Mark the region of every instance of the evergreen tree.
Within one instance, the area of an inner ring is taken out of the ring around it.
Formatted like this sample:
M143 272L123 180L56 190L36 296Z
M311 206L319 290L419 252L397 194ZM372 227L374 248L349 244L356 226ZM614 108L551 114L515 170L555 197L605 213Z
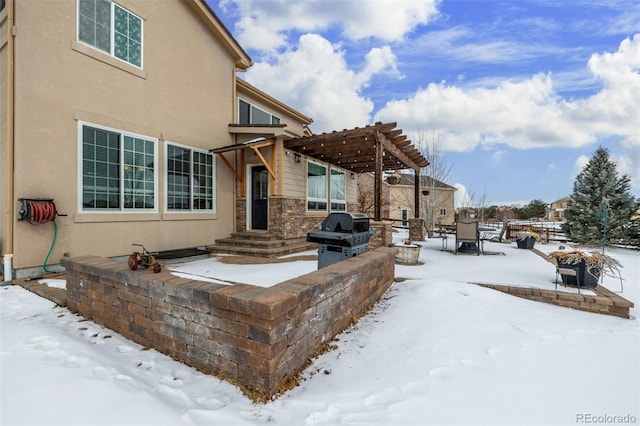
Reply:
M630 179L626 174L619 178L616 168L616 164L610 160L608 149L599 147L575 180L570 202L565 213L566 221L563 227L563 231L569 239L585 242L602 243L604 229L601 214L601 204L606 196L610 206L608 213L606 235L607 243L628 243L631 239L631 219L637 208L637 203L630 191Z

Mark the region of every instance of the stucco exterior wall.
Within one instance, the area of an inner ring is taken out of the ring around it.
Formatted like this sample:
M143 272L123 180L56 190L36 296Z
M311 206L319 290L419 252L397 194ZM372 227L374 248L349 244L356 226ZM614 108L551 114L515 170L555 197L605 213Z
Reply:
M228 128L233 112L234 61L190 8L180 1L117 0L119 4L143 19L143 70L136 68L76 41L76 0L38 1L16 1L16 101L15 204L12 208L19 210L18 197L53 197L59 212L69 216L57 218L58 238L50 263L55 263L66 253L70 255L89 254L104 256L122 255L132 251L131 243L143 243L151 251L208 244L227 234L233 225L233 177L219 161L216 168L216 214L170 213L165 212L165 141L207 150L232 143ZM146 213L88 213L81 210L79 199L79 122L110 127L157 139L158 201L157 211ZM33 226L23 222L15 222L14 268L40 265L51 243L52 224Z

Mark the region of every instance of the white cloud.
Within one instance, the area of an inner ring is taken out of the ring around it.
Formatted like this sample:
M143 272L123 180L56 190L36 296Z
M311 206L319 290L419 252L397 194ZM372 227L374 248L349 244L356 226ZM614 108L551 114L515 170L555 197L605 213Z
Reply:
M616 163L616 169L620 176L626 175L630 178L631 192L636 194L640 193L640 146L636 146L629 149L626 154L617 156L611 155L611 160Z
M339 2L322 0L309 0L293 2L285 0L237 0L233 2L226 0L220 6L228 10L232 4L237 7L240 17L236 25L236 30L240 43L247 48L266 50L276 49L285 45L288 33L292 30L302 32L318 32L336 27L340 28L345 37L354 40L372 37L385 41L396 41L401 40L418 25L425 24L437 15L436 0L377 0L373 1L351 0L343 0Z
M472 202L471 198L467 192L466 187L460 183L456 183L452 186L457 189L454 194L454 205L456 209L462 207L467 206L471 206Z
M588 163L590 159L587 155L582 155L578 157L574 163L574 169L576 173L576 175L580 173Z
M613 138L621 140L628 146L640 146L640 95L640 33L632 39L626 39L621 43L617 52L592 55L588 65L594 77L602 81L603 88L593 96L584 99L572 100L562 99L554 89L552 76L539 74L521 81L504 81L496 87L489 88L483 87L466 89L443 83L433 83L417 91L413 97L389 102L375 115L375 121L397 121L404 130L411 133L426 129L438 131L443 143L443 149L454 151L469 151L480 145L491 145L499 143L522 149L537 147L563 146L578 147L597 142L601 138Z
M492 160L494 164L501 164L506 155L507 155L507 151L505 150L496 150L492 155Z
M313 118L312 130L317 133L369 124L374 106L372 101L360 95L360 91L368 84L373 76L386 73L398 77L398 73L395 63L395 56L389 47L373 48L366 54L364 67L359 73L351 70L338 46L332 44L320 35L307 34L300 37L297 48L286 51L274 57L272 62L261 62L254 65L246 74L246 79L264 91Z

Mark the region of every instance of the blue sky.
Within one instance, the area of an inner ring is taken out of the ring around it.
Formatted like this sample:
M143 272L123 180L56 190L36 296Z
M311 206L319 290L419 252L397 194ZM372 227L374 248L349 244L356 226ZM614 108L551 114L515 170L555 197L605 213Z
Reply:
M459 200L469 193L476 199L484 197L486 204L525 204L534 199L550 202L570 194L575 177L599 145L607 147L620 172L631 176L633 195L640 197L640 3L636 0L551 1L405 0L208 0L214 11L250 55L255 65L241 77L315 120L310 129L315 133L359 127L379 121L396 122L416 145L435 139L446 163L452 165L448 183L457 187Z

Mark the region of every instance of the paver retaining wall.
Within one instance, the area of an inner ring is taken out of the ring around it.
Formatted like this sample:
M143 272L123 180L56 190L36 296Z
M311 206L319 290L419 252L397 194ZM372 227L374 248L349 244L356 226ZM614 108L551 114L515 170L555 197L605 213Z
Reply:
M629 309L635 306L629 301L601 286L589 290L595 291L597 295L580 294L549 290L496 284L476 283L476 284L526 299L547 303L589 312L610 315L625 318L630 318Z
M62 264L67 270L68 308L142 345L151 347L208 374L213 374L237 384L250 393L267 399L280 393L330 340L368 310L393 283L395 268L395 248L380 248L302 276L265 288L245 284L225 285L177 277L165 270L156 274L148 270L130 271L126 262L91 256L63 259Z

